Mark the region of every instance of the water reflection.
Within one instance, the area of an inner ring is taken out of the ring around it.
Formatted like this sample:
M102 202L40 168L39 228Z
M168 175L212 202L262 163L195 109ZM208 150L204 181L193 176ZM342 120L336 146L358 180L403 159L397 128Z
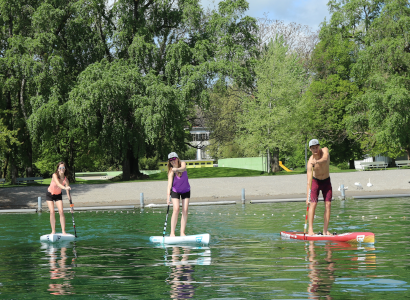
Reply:
M67 253L67 248L70 244L69 242L67 243L52 244L46 243L42 243L42 249L45 249L46 256L45 258L49 260L50 276L50 282L47 290L53 295L65 295L74 294L73 290L75 290L71 284L71 280L75 278L75 272L72 267L75 267L75 261L76 257L75 253L75 246L73 247L74 257L72 260L69 260Z
M185 299L194 298L195 288L194 283L196 282L194 278L195 265L211 265L211 251L209 247L174 246L172 249L172 253L169 260L168 250L167 247L165 256L166 260L165 264L170 267L170 272L167 281L171 285L170 298L173 299ZM201 250L199 253L193 250Z
M333 299L330 295L331 290L336 278L335 274L336 270L343 268L338 265L336 269L336 261L342 266L342 260L346 260L346 255L343 255L342 259L333 257L336 253L340 255L340 250L344 251L349 250L363 250L365 251L352 255L348 255L348 260L353 261L357 261L357 269L364 268L375 268L376 257L374 253L366 253L375 249L373 246L369 247L364 247L342 242L328 242L318 245L314 241L310 241L305 244L307 255L309 272L308 276L310 280L307 290L309 294L309 299Z

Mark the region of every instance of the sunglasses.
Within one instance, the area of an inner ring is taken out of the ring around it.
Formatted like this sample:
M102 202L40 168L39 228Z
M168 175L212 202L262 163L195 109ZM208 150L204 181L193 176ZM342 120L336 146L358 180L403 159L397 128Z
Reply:
M64 168L66 167L60 167L57 169L62 170L66 169Z
M178 159L175 157L171 158L168 160L171 161Z

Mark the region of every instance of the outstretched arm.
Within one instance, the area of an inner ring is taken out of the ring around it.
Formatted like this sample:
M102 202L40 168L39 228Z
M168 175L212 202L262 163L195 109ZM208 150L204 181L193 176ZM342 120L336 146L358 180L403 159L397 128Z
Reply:
M56 182L55 183L60 189L65 190L69 190L71 189L68 184L68 178L66 181L66 186L62 185L59 181L57 175L54 173L52 176L52 181Z
M320 164L326 162L330 159L329 153L329 149L326 147L325 147L321 149L323 154L321 158L317 160L315 159L314 158L314 163Z
M181 173L185 171L186 171L186 163L182 161L181 162L181 167L177 168L172 168L173 172L181 172Z

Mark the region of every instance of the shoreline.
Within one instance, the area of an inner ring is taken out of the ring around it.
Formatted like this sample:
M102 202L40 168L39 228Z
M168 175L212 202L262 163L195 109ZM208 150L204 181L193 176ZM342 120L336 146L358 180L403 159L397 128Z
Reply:
M191 187L191 196L190 203L230 201L242 202L242 189L245 189L246 204L253 200L280 200L289 201L306 197L306 174L299 174L291 176L271 176L206 178L189 180ZM144 197L144 205L166 203L166 181L148 181L146 182L139 182L80 185L73 185L71 193L73 202L76 207L121 206L131 206L140 207L140 198L142 192ZM345 192L347 198L366 196L373 197L391 195L410 195L410 169L400 169L396 170L384 170L367 172L365 171L353 173L330 173L333 190L333 197L336 201L341 194L338 190L340 183L349 188ZM42 208L47 209L45 198L46 186L27 186L25 187L0 188L0 210L25 208L30 209L37 208L38 202L38 197L42 197ZM63 198L64 206L68 208L68 200L66 195L63 191ZM354 184L361 183L361 189ZM366 186L370 179L371 187Z

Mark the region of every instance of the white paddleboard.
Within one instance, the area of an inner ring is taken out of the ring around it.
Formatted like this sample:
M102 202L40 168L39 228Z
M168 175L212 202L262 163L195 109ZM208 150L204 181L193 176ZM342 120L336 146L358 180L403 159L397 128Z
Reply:
M164 236L166 237L160 236L152 236L151 235L150 240L152 243L156 243L172 245L191 244L209 244L210 238L210 234L196 234L198 235L178 236L174 237Z
M43 235L40 237L40 241L45 242L50 242L67 241L73 241L75 240L75 236L71 234L67 234L63 235L62 233L57 233L55 234L51 234Z

